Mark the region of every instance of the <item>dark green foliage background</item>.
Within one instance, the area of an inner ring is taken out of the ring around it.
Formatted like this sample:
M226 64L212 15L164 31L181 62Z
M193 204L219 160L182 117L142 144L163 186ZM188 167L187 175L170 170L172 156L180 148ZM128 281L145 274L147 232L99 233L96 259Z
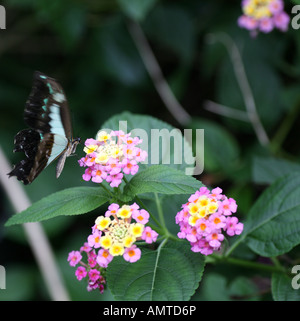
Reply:
M246 30L239 29L236 22L241 13L240 1L212 0L187 0L183 1L165 0L130 1L122 0L64 0L11 0L2 2L6 9L8 29L0 31L0 143L10 161L15 164L21 156L12 153L14 135L25 126L22 115L25 102L31 89L33 71L38 70L59 80L65 90L71 110L74 134L83 138L94 137L100 126L113 116L124 111L156 117L177 128L183 128L168 111L156 91L127 27L129 18L139 21L164 74L174 93L193 120L186 128L205 128L205 171L197 177L207 186L220 186L229 197L234 197L239 205L238 215L243 222L251 208L266 187L281 178L273 189L274 195L277 186L284 190L280 195L296 190L291 202L291 207L297 198L299 175L292 174L300 169L299 117L300 107L300 31L291 29L285 34L278 31L252 39ZM0 264L7 268L7 290L0 292L0 300L48 300L39 272L20 226L4 227L5 223L14 213L4 193L0 188ZM208 265L199 288L194 295L193 300L266 300L298 297L292 294L271 296L271 287L278 289L282 283L287 289L289 284L286 278L276 274L271 281L271 275L249 268L224 264ZM85 241L96 216L103 213L104 207L86 215L60 217L45 221L43 225L49 237L73 300L113 300L109 291L99 297L98 293L86 293L85 284L77 282L66 260L68 252L79 247ZM260 146L250 123L213 114L204 108L204 102L210 100L237 109L246 110L228 53L222 43L209 44L208 35L226 32L239 48L261 120L270 138L270 148ZM32 185L25 187L32 203L60 190L77 186L89 186L81 178L82 171L76 160L84 154L79 146L76 157L69 158L61 177L56 181L53 164L45 170ZM258 256L266 253L252 252L257 234L263 242L263 231L253 231L249 247L243 243L235 250L235 255L250 261L269 260ZM173 210L175 215L187 198L166 195L166 210ZM293 238L286 261L299 258L300 250ZM285 1L286 12L290 13L293 2ZM269 206L260 202L252 211ZM291 184L283 187L284 178L291 180ZM284 254L275 250L274 255Z

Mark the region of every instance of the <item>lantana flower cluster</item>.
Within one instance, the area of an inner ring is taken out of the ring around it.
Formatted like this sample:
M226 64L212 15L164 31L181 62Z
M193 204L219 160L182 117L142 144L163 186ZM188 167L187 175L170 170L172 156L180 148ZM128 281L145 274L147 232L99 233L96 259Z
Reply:
M91 180L96 183L100 183L105 180L109 183L111 187L117 187L121 184L124 174L129 174L133 175L137 173L139 169L138 163L144 161L147 156L147 152L136 146L143 141L137 137L131 137L131 133L126 134L122 131L113 131L109 134L105 131L99 131L95 140L91 138L86 140L84 150L86 156L80 159L79 162L80 166L87 167L82 177L86 182Z
M182 205L182 210L178 212L175 218L177 223L180 227L180 231L177 235L179 238L186 239L190 242L192 251L199 252L204 255L208 255L220 249L221 244L225 237L223 232L226 232L228 236L238 235L242 233L243 229L243 224L238 221L237 217L231 215L237 211L236 201L232 198L228 198L222 194L222 188L214 188L211 192L205 187L201 187L198 191L189 197L188 202Z
M131 205L124 205L120 207L117 203L112 203L108 208L104 216L100 216L95 220L95 224L92 228L92 233L88 236L87 241L79 251L73 251L69 253L68 260L71 266L76 266L79 262L80 264L75 273L76 276L79 281L87 276L89 277L88 285L88 290L98 288L103 292L105 281L103 276L108 265L116 256L123 256L124 260L133 263L137 261L141 258L141 251L134 242L142 240L149 244L157 241L158 233L148 226L144 226L148 223L150 215L146 210L142 209L135 203ZM86 252L88 256L88 265L81 261L82 255L82 251Z
M90 291L94 290L99 289L101 295L104 291L106 283L105 274L106 273L105 269L98 264L96 251L86 242L80 249L80 251L71 251L68 256L68 261L70 265L74 267L79 265L76 270L75 273L77 280L81 281L83 279L87 278L88 285L87 286L87 290ZM87 257L87 263L83 262L83 256L85 252Z
M266 33L270 32L275 28L276 28L284 32L288 30L288 27L290 19L289 15L284 11L284 4L283 0L243 0L242 5L243 15L239 17L238 21L238 25L251 31L254 36L259 31Z

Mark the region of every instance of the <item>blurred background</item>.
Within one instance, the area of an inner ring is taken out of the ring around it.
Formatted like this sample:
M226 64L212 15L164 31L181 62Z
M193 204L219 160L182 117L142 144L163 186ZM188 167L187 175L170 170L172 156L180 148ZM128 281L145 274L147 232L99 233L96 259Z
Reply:
M237 19L242 14L240 1L214 0L97 0L51 0L10 0L1 2L6 10L6 30L0 30L0 144L10 162L17 163L22 155L12 153L14 135L26 126L23 120L24 105L31 89L33 73L36 69L60 81L68 98L75 137L80 136L83 140L93 137L107 119L123 111L154 116L178 128L205 128L205 172L197 177L209 186L220 186L226 194L236 199L239 206L239 216L243 218L264 187L262 161L267 157L282 157L294 162L299 160L300 64L300 31L291 28L285 33L276 30L269 34L260 34L254 38L237 26ZM7 275L7 290L0 290L0 300L50 300L42 279L21 227L4 228L3 223L15 213L0 186L0 264L6 267ZM66 260L69 251L78 249L85 240L96 215L91 214L75 217L62 217L43 222L72 300L112 300L109 290L102 297L97 293L88 293L85 289L86 285L77 281L74 275L75 270L69 266ZM217 293L224 299L242 299L247 297L250 287L257 295L252 299L270 299L269 278L258 277L249 271L243 271L224 266L216 268L208 266L203 283L193 299L215 300L216 289L225 289ZM76 156L68 159L60 179L55 178L55 165L49 166L32 185L24 187L32 202L59 190L83 184L81 177L82 170L77 164L77 158L84 156L80 145ZM245 113L245 103L228 48L231 43L238 48L255 101L258 114L270 141L270 148L257 136ZM145 65L148 56L154 58L171 90L186 113L177 113L168 109L156 87L155 80ZM223 110L217 103L231 108L228 115L219 115ZM285 1L285 11L290 14L293 2ZM253 254L242 248L244 257L252 258ZM253 175L253 161L261 165Z

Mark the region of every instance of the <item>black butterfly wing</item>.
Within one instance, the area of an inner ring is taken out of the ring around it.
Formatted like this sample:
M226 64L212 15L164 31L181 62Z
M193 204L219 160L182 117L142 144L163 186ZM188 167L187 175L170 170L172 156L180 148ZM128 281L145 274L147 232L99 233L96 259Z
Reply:
M46 133L60 134L70 139L72 138L72 133L71 122L68 104L62 87L56 80L43 74L43 73L36 71L34 75L32 90L27 101L25 106L24 117L25 122L32 128L43 134ZM53 119L59 119L60 124L52 127L51 122L54 123Z
M43 138L40 142L34 159L34 163L28 176L28 181L31 182L40 174L45 167L46 167L62 154L65 149L65 147L64 146L60 146L59 151L56 150L55 141L55 135L51 133L46 133Z
M39 72L35 72L34 77L33 86L30 94L25 106L24 119L31 128L20 131L15 137L15 146L14 151L23 151L25 154L25 159L18 163L8 175L15 176L25 184L31 183L40 173L48 165L57 158L65 153L69 147L72 136L72 131L68 105L63 89L57 81ZM56 172L58 178L63 166L60 166L60 173Z
M16 176L18 180L22 181L25 185L29 183L28 177L34 165L35 156L36 156L38 148L40 141L40 134L36 131L32 129L24 129L17 134L14 141L15 147L13 151L16 152L24 152L25 156L25 159L21 160L18 164L14 166L13 170L7 175L11 176Z

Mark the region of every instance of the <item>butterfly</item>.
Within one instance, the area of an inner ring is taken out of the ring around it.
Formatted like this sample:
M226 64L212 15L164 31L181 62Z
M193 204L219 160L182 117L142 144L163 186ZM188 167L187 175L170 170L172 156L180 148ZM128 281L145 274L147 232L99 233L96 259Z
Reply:
M77 145L80 143L80 138L73 138L70 115L67 101L63 90L60 84L55 79L51 78L40 72L36 71L34 75L32 90L25 104L24 119L27 124L30 128L24 129L17 133L14 138L14 147L13 152L24 152L25 158L15 165L12 171L8 173L9 177L15 176L26 185L31 183L42 171L45 168L55 160L58 159L56 170L56 178L59 177L62 171L67 157L75 153Z

